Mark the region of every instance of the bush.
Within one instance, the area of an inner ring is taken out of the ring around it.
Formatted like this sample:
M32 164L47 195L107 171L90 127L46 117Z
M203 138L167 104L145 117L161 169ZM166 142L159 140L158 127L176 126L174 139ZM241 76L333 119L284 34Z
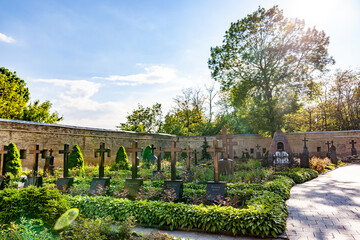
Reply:
M70 169L78 167L81 169L84 167L84 161L83 156L81 152L80 147L76 144L77 145L73 146L72 151L69 156L69 160L68 167Z
M315 156L313 156L310 160L310 168L315 170L319 173L320 173L324 172L327 166L330 165L331 165L331 160L327 157L323 159L319 158Z
M317 177L318 176L318 172L312 169L302 168L291 168L284 172L276 172L275 175L278 176L286 176L294 180L295 183L299 184L310 180Z
M47 225L52 226L56 221L69 207L69 205L66 199L58 190L45 187L40 188L32 186L20 189L12 189L8 188L0 191L0 224L3 224L18 220L22 217L33 219L42 219Z
M127 153L126 152L124 146L120 146L118 150L116 155L115 164L112 165L111 170L127 170L129 169L129 165Z
M151 147L149 144L148 147L147 145L143 151L142 156L143 163L144 161L145 163L149 161L148 160L152 154Z
M20 154L15 144L14 143L10 143L7 147L8 154L7 152L6 156L6 160L5 158L6 163L5 168L5 172L9 172L14 175L17 175L22 169Z

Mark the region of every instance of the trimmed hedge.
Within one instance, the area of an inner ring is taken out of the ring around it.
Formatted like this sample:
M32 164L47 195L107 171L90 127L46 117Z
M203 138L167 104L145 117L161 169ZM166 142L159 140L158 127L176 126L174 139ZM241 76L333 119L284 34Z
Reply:
M26 217L34 219L41 219L50 226L53 226L58 218L70 207L65 197L58 190L45 187L37 188L39 187L30 186L30 187L19 189L6 188L0 192L0 224L6 224L20 219L20 217Z
M112 197L66 196L72 207L78 207L81 213L87 217L100 218L111 216L116 220L121 221L126 219L130 216L134 216L137 222L149 225L164 225L168 226L172 229L180 227L189 229L198 228L208 232L230 231L235 235L237 233L261 236L263 237L271 235L275 236L285 231L287 212L285 202L279 195L268 191L264 191L255 193L253 198L250 199L246 208L240 209L230 207L195 205L180 203L142 200L143 201L133 201L126 199L117 199Z
M289 177L294 180L294 182L298 184L301 183L305 182L317 177L318 176L318 172L312 169L302 168L292 168L285 172L276 172L275 175L278 176L285 176Z

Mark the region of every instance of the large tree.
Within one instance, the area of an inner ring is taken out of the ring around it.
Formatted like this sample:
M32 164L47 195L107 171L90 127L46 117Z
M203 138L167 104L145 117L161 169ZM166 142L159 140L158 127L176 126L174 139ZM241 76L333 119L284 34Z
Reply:
M226 31L222 45L211 48L211 56L208 63L213 78L221 83L221 90L226 92L228 100L234 107L247 112L246 116L248 120L256 121L253 126L255 131L266 134L272 134L283 122L283 115L299 110L299 99L306 95L312 97L318 90L318 86L313 79L315 75L326 70L326 66L335 62L329 55L327 49L330 40L323 31L319 31L314 28L310 29L305 29L304 21L296 19L292 20L285 18L281 9L275 6L268 10L261 8L241 20L231 24L230 29Z

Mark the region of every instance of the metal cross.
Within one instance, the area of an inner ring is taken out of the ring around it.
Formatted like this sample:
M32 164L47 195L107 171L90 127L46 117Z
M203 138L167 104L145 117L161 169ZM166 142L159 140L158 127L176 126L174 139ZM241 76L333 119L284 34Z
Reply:
M176 148L176 144L175 141L172 141L171 143L171 147L169 148L164 149L165 152L170 152L171 154L171 180L174 181L176 180L176 153L177 153L181 152L181 148Z
M37 176L38 166L39 155L41 152L39 149L39 145L37 144L35 145L34 146L34 150L30 150L30 154L34 154L34 158L33 173L33 177L36 177Z
M69 151L69 146L68 144L64 144L64 150L59 150L59 154L64 154L63 167L64 168L63 171L63 177L66 178L68 177L68 161L70 150Z
M126 148L126 152L128 152L132 154L132 179L136 179L137 177L137 166L138 168L136 161L138 152L142 151L141 150L141 149L137 147L138 142L134 141L132 143L132 148Z
M215 140L213 142L213 148L207 148L206 151L212 153L213 153L214 165L214 182L217 183L219 182L219 178L218 163L218 153L220 152L224 152L224 148L219 148L218 146L218 142L219 141Z
M356 143L354 140L350 140L352 141L348 144L352 144L352 148L354 148L354 146Z
M330 144L332 143L328 141L324 144L326 144L328 148L328 153L330 150Z
M308 140L306 139L306 135L305 135L303 140L302 140L304 143L304 148L307 148L306 143Z
M97 155L100 155L99 160L99 178L103 178L104 176L104 171L105 153L107 153L107 157L110 157L110 149L106 149L105 147L105 143L103 142L100 143L100 148L94 150L94 154L95 158L99 156Z

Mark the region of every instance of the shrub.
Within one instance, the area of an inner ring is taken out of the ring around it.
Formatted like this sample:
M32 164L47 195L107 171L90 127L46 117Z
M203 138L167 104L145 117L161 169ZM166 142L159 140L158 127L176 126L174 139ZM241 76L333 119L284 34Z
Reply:
M326 167L327 166L331 164L331 160L327 157L323 159L319 158L315 156L313 156L310 160L310 168L315 170L319 173L324 172Z
M58 190L45 187L40 188L32 186L20 189L19 190L7 188L0 192L0 224L18 220L22 217L25 217L33 219L42 219L47 225L52 226L61 215L69 208L69 204L63 195Z
M312 169L300 168L291 168L284 172L276 172L275 175L278 176L285 176L289 177L294 180L295 183L299 184L317 177L318 176L318 172Z
M20 154L15 144L14 143L10 143L7 147L8 154L7 152L6 156L6 160L5 158L6 163L5 168L5 172L9 172L13 174L13 175L17 175L22 169Z
M208 151L207 153L207 148L211 147L210 146L207 141L205 137L204 140L202 147L201 145L202 151L201 160L205 160L207 161L211 159L211 155Z
M68 167L70 169L78 167L81 169L84 167L84 161L83 156L81 152L80 147L76 144L77 145L73 146L72 151L69 156L69 160Z
M151 147L149 144L148 147L147 145L143 151L142 156L143 162L146 162L144 163L148 162L148 160L152 154Z
M115 163L111 168L111 170L128 170L129 166L128 157L126 152L124 146L120 146L117 152L116 156Z

